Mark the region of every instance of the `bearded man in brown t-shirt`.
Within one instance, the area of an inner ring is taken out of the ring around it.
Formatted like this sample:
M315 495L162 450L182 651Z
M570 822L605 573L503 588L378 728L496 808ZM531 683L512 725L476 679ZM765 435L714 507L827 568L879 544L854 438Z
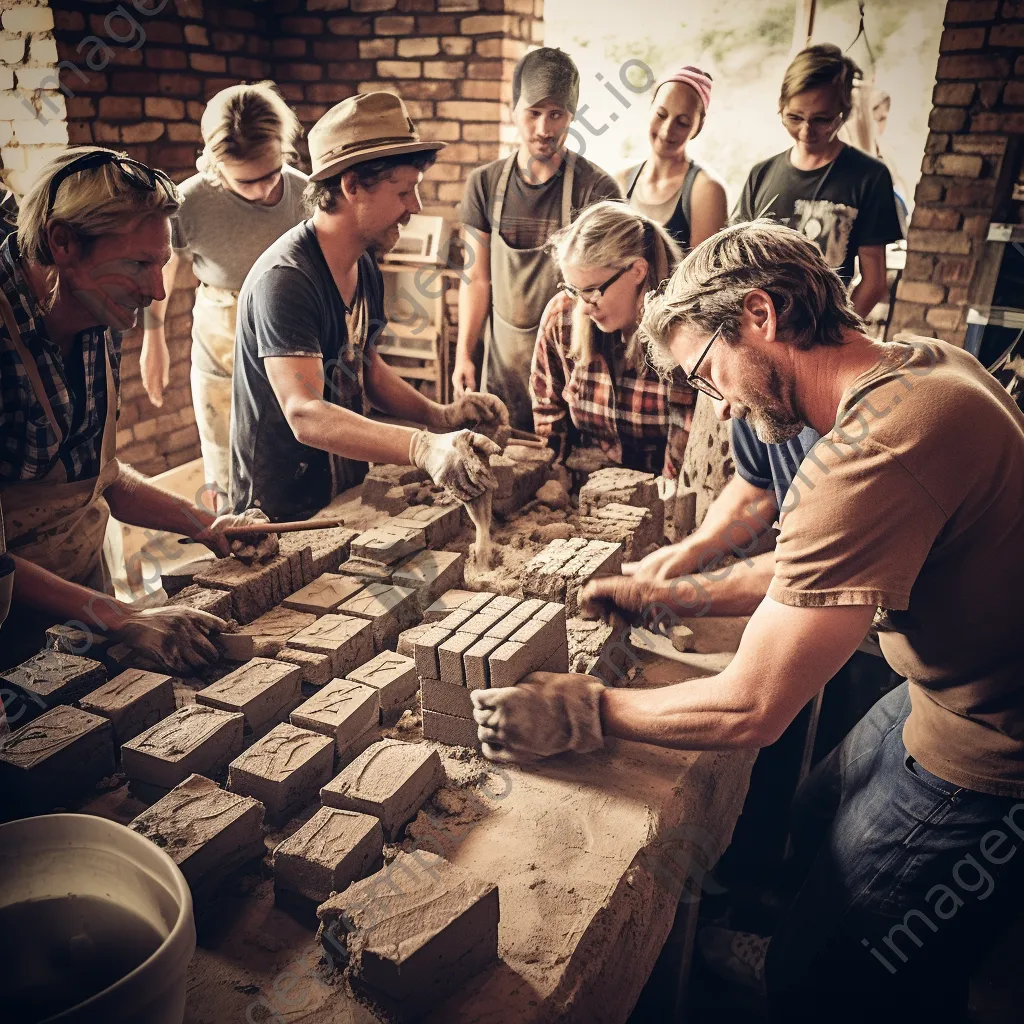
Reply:
M806 457L782 505L774 578L729 667L718 675L652 690L608 689L591 676L536 673L512 688L473 691L484 754L496 760L525 760L569 750L590 752L612 736L690 749L764 746L776 740L801 708L847 660L875 620L883 654L907 682L885 696L812 774L796 799L793 830L798 862L807 870L803 886L771 940L735 942L730 951L748 980L765 984L774 1018L787 1021L961 1020L971 970L1020 910L1024 887L1024 750L1024 644L1018 591L1024 578L1024 416L974 357L951 345L922 337L881 344L866 337L839 281L807 238L780 225L756 222L724 230L696 248L647 307L643 322L653 360L685 371L691 384L713 397L719 417L745 417L765 443L783 443L808 425L824 436ZM672 584L652 586L647 618L671 618Z

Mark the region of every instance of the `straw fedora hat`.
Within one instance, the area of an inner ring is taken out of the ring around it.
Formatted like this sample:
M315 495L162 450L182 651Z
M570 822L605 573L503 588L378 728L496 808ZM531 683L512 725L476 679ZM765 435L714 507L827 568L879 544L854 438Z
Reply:
M312 166L311 180L320 181L335 175L360 162L395 155L444 149L444 143L422 141L401 98L389 92L371 92L345 99L334 106L318 120L307 136Z

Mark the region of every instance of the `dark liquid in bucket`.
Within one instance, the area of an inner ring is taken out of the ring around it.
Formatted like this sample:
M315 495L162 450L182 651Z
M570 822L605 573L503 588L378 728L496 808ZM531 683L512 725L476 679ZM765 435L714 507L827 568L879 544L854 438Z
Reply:
M161 945L163 938L152 925L128 909L98 898L70 896L16 904L0 909L0 975L5 983L0 1018L13 1024L35 1024L75 1006L112 985L141 964Z

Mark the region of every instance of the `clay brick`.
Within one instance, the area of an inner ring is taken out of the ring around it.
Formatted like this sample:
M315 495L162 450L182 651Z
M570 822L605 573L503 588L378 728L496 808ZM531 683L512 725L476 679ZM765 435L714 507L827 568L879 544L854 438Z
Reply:
M333 679L335 675L330 655L325 653L318 653L286 647L276 656L276 660L297 666L301 672L301 680L303 685L313 688L317 688L325 685Z
M938 174L951 176L976 178L980 176L984 165L981 156L962 154L942 154L936 157L936 170Z
M111 726L106 719L72 707L58 706L37 717L34 721L10 732L0 746L0 785L6 806L12 809L15 817L43 812L63 805L114 771L114 755Z
M231 592L214 589L198 585L191 585L180 591L170 603L202 610L226 620L231 618L233 612Z
M320 574L315 574L313 570L313 563L312 550L303 533L301 537L297 534L284 534L279 539L279 555L288 559L292 578L293 589L298 589L312 582ZM331 571L338 567L332 566Z
M414 659L418 676L422 678L440 678L440 670L438 658L438 648L451 636L451 631L439 624L423 631L414 644Z
M930 252L954 254L966 254L970 252L970 238L958 233L918 229L910 227L908 243L911 248L924 252Z
M223 790L209 779L193 773L129 823L129 827L165 851L179 868L193 892L215 894L212 890L229 874L247 862L262 856L265 850L263 839L264 808L258 801Z
M621 570L622 550L621 545L579 538L553 541L525 566L523 584L525 596L545 598L550 601L564 601L570 614L576 614L578 592L592 577L617 573Z
M122 770L131 782L169 790L192 774L210 774L222 768L242 750L244 715L230 713L197 704L185 706L126 743L121 748Z
M195 699L198 704L244 715L247 728L257 735L265 731L268 726L284 720L301 699L301 669L284 662L258 657L223 677L215 683L196 693Z
M912 223L915 228L946 230L954 230L960 226L961 214L957 210L942 208L931 208L923 206L915 206L912 217Z
M43 712L59 705L74 703L107 680L107 672L102 664L92 659L48 650L40 652L21 664L0 673L0 684L3 688L3 702L9 724L22 726Z
M930 305L942 302L945 297L946 288L941 285L928 282L910 281L905 279L900 282L897 292L897 297L902 300L922 303Z
M431 605L443 594L461 585L464 577L465 556L458 552L423 550L399 565L392 577L393 584L413 589L416 593L418 607L422 610Z
M82 709L107 719L111 724L115 745L120 745L175 712L175 701L171 676L131 668L121 673L80 700Z
M466 64L462 61L425 61L423 67L423 73L427 78L440 79L449 79L453 80L462 78L466 72Z
M486 605L486 601L480 601L480 597L485 597L489 600L492 595L488 594L478 594L471 591L453 589L448 591L434 601L424 612L424 623L430 623L443 619L452 612L463 607L469 602L479 603L480 609ZM474 604L474 611L479 610Z
M480 744L477 735L477 726L474 720L424 709L422 713L422 726L424 739L428 739L447 745L475 748L479 748Z
M1009 75L1010 63L1005 57L973 55L940 56L937 69L938 80L963 79L975 80L990 79L1006 79Z
M455 56L463 56L472 52L473 46L473 40L458 36L443 37L440 41L440 48L445 54Z
M320 795L325 806L370 814L380 819L385 837L395 842L402 827L414 817L421 807L445 780L445 773L437 753L420 745L385 738L373 744L323 787Z
M974 98L975 87L974 83L938 83L933 92L933 101L936 106L968 106Z
M365 478L361 486L361 502L381 509L380 501L392 487L423 483L429 479L424 472L414 467L385 464L373 466Z
M414 18L410 16L384 16L374 19L374 31L377 36L387 36L410 35L414 29Z
M47 629L45 633L45 650L53 652L82 656L92 655L93 660L102 660L109 643L107 636L88 629L79 629L66 624L58 624Z
M334 573L324 573L317 579L292 595L283 602L283 607L311 613L318 616L330 612L336 612L343 603L363 589L365 584L360 580Z
M470 690L463 684L443 680L424 679L421 688L421 706L423 710L441 713L470 720L473 718L473 707ZM478 642L476 637L473 641Z
M315 621L317 616L308 612L299 611L281 606L273 609L232 633L222 633L216 637L216 643L223 656L233 661L247 661L253 657L274 658L290 638Z
M202 586L231 592L232 600L232 617L242 624L249 623L279 603L295 589L291 584L290 562L287 557L280 555L261 565L246 566L233 557L216 560L208 570L195 574L195 582Z
M1024 82L1017 81L1013 81L1006 84L1003 94L1003 102L1009 105L1013 105L1017 106L1024 105Z
M332 61L355 60L360 58L360 42L353 40L339 40L317 40L312 45L312 56L318 61ZM388 40L391 44L393 53L394 40Z
M416 623L419 618L419 607L415 590L384 583L371 583L340 606L339 613L365 619L371 622L375 650L379 652L396 642L400 632Z
M192 585L196 573L204 571L212 566L216 558L211 554L165 570L161 570L161 583L168 596L172 598L186 588Z
M350 558L338 567L338 573L360 580L366 583L390 581L396 566L388 565L359 558Z
M947 189L946 198L950 205L963 208L970 207L984 209L990 209L995 200L996 181L989 182L958 185L952 185Z
M979 21L989 21L994 18L998 7L998 0L950 0L946 7L944 20L946 24Z
M329 779L333 769L334 745L331 739L318 733L281 722L229 764L227 788L232 792L252 797L263 803L271 823L283 822L296 810L315 800L320 787Z
M936 274L939 280L946 284L966 284L970 282L974 271L975 265L973 260L951 257L938 260L936 268Z
M928 323L937 328L943 330L951 330L956 328L961 324L962 315L960 311L956 309L936 308L927 311L925 319Z
M497 122L500 118L502 110L501 104L497 102L471 101L444 101L437 104L437 114L438 118L465 121Z
M651 546L663 543L664 536L658 536L653 514L648 509L612 502L597 509L595 515L581 515L579 519L580 534L586 538L621 544L624 551L624 559L637 561Z
M416 38L402 39L398 41L397 52L398 56L406 58L435 56L440 53L440 40L436 37L422 37Z
M373 59L394 57L396 53L396 41L393 37L386 39L380 39L360 40L358 44L358 56L363 59ZM403 53L402 56L411 55Z
M463 656L466 651L477 642L478 634L463 632L456 632L437 648L441 681L460 686L465 686L465 679L463 667Z
M350 673L348 678L371 687L377 690L382 721L387 722L415 696L418 683L414 659L391 652L383 652Z
M275 892L294 892L318 903L323 902L334 892L344 891L349 885L382 867L383 832L380 821L371 815L322 806L312 818L273 851Z
M413 659L414 657L415 645L419 640L429 629L433 628L431 623L422 623L405 631L399 635L396 651L398 654Z
M1024 47L1024 24L1005 23L993 26L989 31L989 46L994 47L1008 47L1019 48Z
M439 548L458 536L467 521L462 503L454 505L412 505L390 519L386 526L425 530L426 547Z
M461 19L459 28L461 33L465 35L504 34L513 34L515 19L506 15L476 15Z
M354 668L369 660L374 655L372 625L368 620L332 613L323 616L289 640L286 646L330 655L335 675L343 678Z
M940 40L940 52L944 53L956 51L975 50L981 49L985 44L986 27L972 27L970 28L947 29L942 32Z
M291 713L290 720L293 725L331 737L335 742L338 754L342 755L351 748L354 743L369 730L377 728L380 718L380 703L378 691L371 686L345 679L335 679L301 704Z
M421 528L396 526L389 522L363 533L352 542L351 556L387 564L391 564L427 546L426 531Z

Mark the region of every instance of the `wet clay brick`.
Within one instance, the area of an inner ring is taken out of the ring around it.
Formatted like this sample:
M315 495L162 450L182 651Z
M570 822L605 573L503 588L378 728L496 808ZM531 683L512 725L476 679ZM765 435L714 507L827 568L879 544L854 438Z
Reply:
M335 676L343 677L354 668L370 660L374 653L374 643L371 623L367 620L344 615L331 613L321 617L312 624L289 639L287 646L330 655Z
M425 482L429 479L426 473L414 467L383 464L372 467L362 483L361 499L363 503L378 508L382 508L382 502L388 491L395 487Z
M334 892L341 892L352 883L382 867L383 832L380 821L371 815L322 806L311 819L275 849L273 856L275 891L295 892L320 904Z
M260 616L249 624L241 626L233 633L222 633L217 636L216 643L223 656L229 660L246 661L254 657L274 658L290 638L315 621L317 616L313 614L279 606Z
M460 503L452 505L418 505L410 506L390 519L388 525L409 529L421 529L425 531L427 547L440 548L452 540L460 533L465 522L464 506Z
M191 585L182 590L171 600L169 604L179 605L210 613L226 620L230 619L233 613L232 604L232 596L230 591L210 588L199 585Z
M363 533L352 542L351 556L387 564L394 563L426 546L426 530L415 528L404 528L387 523Z
M292 813L315 799L320 788L332 775L334 760L334 744L328 736L281 722L229 764L227 788L233 792L253 797L264 804L269 820L282 823Z
M463 667L463 657L466 651L477 642L478 637L474 634L456 632L438 647L438 658L441 680L459 686L465 686L465 679Z
M414 817L423 804L445 780L445 774L438 754L420 744L384 739L369 747L320 791L324 805L373 815L380 819L386 837L391 841L395 840L400 829Z
M264 808L258 801L226 791L201 775L192 774L132 821L128 826L165 851L181 870L193 893L223 879L229 873L249 861L262 856L265 851L263 836Z
M550 601L564 601L570 614L576 614L579 590L593 577L618 573L621 569L622 545L580 538L551 541L524 569L524 592L527 597L545 598Z
M414 589L417 594L418 607L422 610L430 606L443 594L462 584L464 576L465 556L457 552L423 550L399 565L391 580L397 585Z
M477 726L474 720L425 709L422 712L422 726L424 738L448 745L476 748L480 746L477 736Z
M371 622L375 650L379 652L395 644L400 632L416 623L419 618L419 607L415 590L384 583L371 583L339 607L339 613L367 619Z
M357 738L370 729L375 729L379 723L380 707L378 691L368 685L343 679L335 679L301 704L291 713L290 720L293 725L334 738L339 755L345 752Z
M292 592L291 566L287 557L279 555L265 563L248 566L231 557L216 560L209 569L195 575L194 581L204 587L230 592L232 601L232 618L243 624L249 623L272 608Z
M256 658L195 694L196 703L230 712L241 712L245 717L245 724L252 733L259 735L270 725L284 720L301 698L301 670L296 666L272 659Z
M647 509L613 502L598 508L594 516L581 516L579 520L580 533L586 538L622 544L626 560L636 560L650 548L663 542L665 537L658 535L654 515Z
M195 559L186 563L161 572L161 583L166 594L171 598L193 584L194 577L197 572L202 572L210 568L216 556L211 553L207 556Z
M492 595L457 589L452 589L443 594L427 607L424 613L424 622L431 623L442 619L455 610L460 609L470 601L479 601L480 598L485 597L489 600ZM480 610L487 602L482 602L479 607L472 610Z
M231 713L197 704L185 706L126 743L121 748L122 770L130 781L169 790L192 774L214 774L242 751L244 716L240 713Z
M378 694L382 719L386 721L390 718L393 712L403 707L414 697L418 684L414 659L391 652L383 652L365 664L349 673L348 679L374 688Z
M114 753L111 725L105 718L69 706L58 706L40 715L33 721L14 730L4 737L0 752L0 789L5 807L13 810L13 817L44 812L68 802L114 771ZM0 813L0 820L8 816Z
M471 698L471 691L461 684L439 680L423 679L420 692L422 709L468 719L473 719L473 706Z
M292 595L283 602L283 607L311 613L317 616L337 611L340 605L360 591L364 585L362 581L335 573L325 573Z
M59 705L71 705L107 680L107 672L103 665L93 659L47 650L39 653L22 663L0 673L0 687L4 688L3 701L10 726L23 725L44 711Z
M130 668L81 699L80 706L88 712L104 717L111 723L115 744L120 745L174 712L175 706L172 678L167 675Z
M361 580L365 583L380 582L389 582L396 566L385 564L362 558L350 558L338 567L337 572L355 579Z
M587 481L580 490L579 499L580 514L594 516L596 509L613 502L651 508L660 500L657 488L657 477L653 474L632 470L622 467L610 467L592 472Z
M338 527L299 533L298 536L305 539L311 550L312 562L312 580L327 572L335 572L340 565L348 559L352 542L358 534L358 531L345 527Z
M298 589L313 581L317 575L313 570L312 550L306 537L306 531L279 535L279 554L289 560L293 589Z
M420 678L440 678L440 672L437 649L451 636L451 631L441 625L436 625L428 628L418 637L414 645L414 659L417 673Z
M463 658L463 667L465 678L465 684L468 690L486 688L490 685L489 655L506 641L501 638L484 636L479 638L475 644L467 649Z
M332 661L329 654L301 650L287 646L275 657L277 661L298 666L301 672L301 681L303 685L315 688L324 686L335 677Z
M402 632L399 636L396 649L398 654L413 659L415 645L418 641L429 629L433 628L431 623L421 623L420 625L414 626Z
M442 858L419 849L411 853L399 852L395 860L380 872L356 882L321 905L316 912L325 926L337 921L336 933L347 941L352 982L357 989L363 988L400 1020L416 1020L426 1015L432 1007L463 987L472 976L497 958L499 899L497 886L480 880Z
M46 629L44 646L46 650L92 658L94 660L101 660L110 642L106 636L86 628L80 629L64 624L59 624Z

